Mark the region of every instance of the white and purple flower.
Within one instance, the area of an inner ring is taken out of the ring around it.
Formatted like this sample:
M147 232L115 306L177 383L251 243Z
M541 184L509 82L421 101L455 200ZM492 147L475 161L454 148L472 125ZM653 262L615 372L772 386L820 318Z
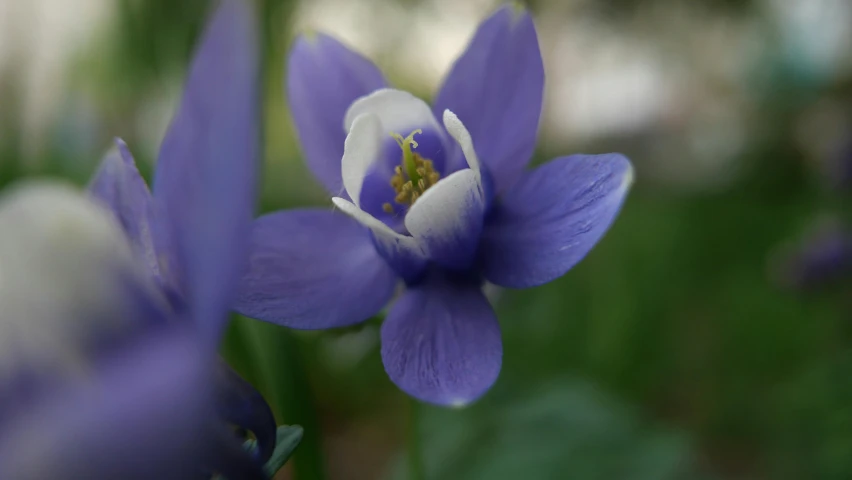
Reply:
M267 479L262 467L275 445L275 421L262 397L218 361L217 348L245 262L248 230L253 214L258 147L257 57L254 19L249 4L243 0L223 0L204 33L191 67L182 103L162 145L152 196L123 143L105 160L91 184L88 195L61 184L37 184L17 187L0 198L0 352L0 479L82 478L163 479L209 478L216 472L231 478ZM256 433L260 459L245 450L229 424L237 424Z
M350 325L369 319L391 301L401 278L407 287L390 308L381 330L383 364L391 379L405 392L423 401L444 405L463 405L477 399L495 382L501 368L502 348L498 321L481 288L485 281L513 289L541 285L564 274L588 253L614 220L632 181L632 165L620 154L563 156L531 171L525 170L534 149L542 106L544 72L535 28L528 12L507 5L481 24L471 43L450 71L432 106L407 92L391 89L375 65L324 34L299 37L288 61L287 94L309 168L333 196L336 211L309 209L274 212L254 221L249 273L245 276L236 310L248 316L294 328L319 329Z

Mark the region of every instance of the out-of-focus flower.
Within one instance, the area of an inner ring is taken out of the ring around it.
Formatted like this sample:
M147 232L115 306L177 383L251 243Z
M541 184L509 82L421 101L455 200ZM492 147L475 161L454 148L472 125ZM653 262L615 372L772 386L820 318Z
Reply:
M852 190L852 137L846 137L840 144L837 149L828 161L829 165L828 169L831 183L835 188L843 190Z
M148 190L123 142L104 162L90 187L90 197L58 186L23 187L9 195L0 208L0 295L3 304L0 363L0 479L80 478L167 479L208 478L216 471L230 478L266 478L261 466L275 446L275 423L267 405L257 393L217 359L216 349L246 257L245 249L254 202L257 155L257 59L254 17L245 0L223 0L208 26L192 64L182 104L162 146L153 196ZM258 437L259 459L244 450L228 423L251 429Z
M118 139L116 150L107 156L89 187L92 194L111 209L138 253L145 261L149 274L161 287L176 315L194 323L204 341L215 346L220 338L236 285L245 266L247 237L254 208L258 157L258 120L256 31L249 6L242 0L226 0L210 23L191 66L181 105L163 141L155 173L153 195L139 174L132 156L124 143ZM265 458L275 446L275 422L270 410L259 394L220 361L217 390L221 412L226 419L254 432Z
M774 280L785 288L808 290L845 278L852 278L852 231L838 219L832 219L827 221L823 221L811 230L801 242L784 249L777 254L771 267Z
M122 141L117 141L117 152L107 156L90 184L90 192L112 209L135 247L145 259L151 273L170 294L177 310L187 313L210 338L219 338L230 297L219 293L231 291L245 265L244 250L248 240L241 230L249 227L254 210L259 136L258 132L257 61L255 27L249 7L244 0L224 0L209 25L192 62L180 107L163 140L156 166L152 195L140 176L130 153Z
M253 226L250 266L235 308L245 315L294 328L315 329L338 327L360 322L379 312L391 299L400 277L408 288L390 309L381 331L383 365L391 378L404 392L424 401L445 405L463 405L481 396L497 379L503 358L498 321L481 288L485 280L510 288L534 287L559 277L584 257L611 225L632 180L630 161L618 154L563 156L529 172L524 171L534 149L542 106L544 75L535 27L527 11L507 5L484 22L440 89L433 107L406 92L387 88L386 80L373 64L324 34L299 37L288 61L287 93L305 155L313 173L335 197L333 203L350 217L332 211L311 209L276 212L259 218Z
M82 193L62 184L39 183L13 187L0 198L0 340L0 478L13 480L55 478L172 479L203 478L213 471L227 472L237 478L260 478L259 467L243 450L215 409L210 353L188 323L170 321L166 302L109 212Z

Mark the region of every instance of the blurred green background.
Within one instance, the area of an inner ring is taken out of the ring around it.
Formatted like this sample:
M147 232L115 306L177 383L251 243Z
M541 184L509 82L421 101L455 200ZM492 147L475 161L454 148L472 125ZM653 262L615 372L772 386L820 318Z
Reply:
M789 256L820 223L852 221L852 154L840 154L852 138L852 3L842 0L780 0L728 1L536 0L527 3L536 20L547 73L547 91L536 163L565 153L621 151L633 160L638 174L634 189L612 230L581 264L553 284L526 291L489 290L500 318L505 346L503 373L492 392L463 411L422 407L418 426L429 479L851 479L852 471L852 282L841 280L802 290L789 266ZM0 0L0 186L32 174L61 176L83 185L116 135L126 139L147 176L176 103L192 46L210 5L203 0ZM281 478L304 480L406 478L404 463L410 404L386 377L378 353L378 319L341 331L297 332L236 317L222 348L230 362L265 393L281 422L303 424L306 438ZM255 0L263 22L265 171L260 204L263 211L330 202L303 164L283 93L284 59L295 34L307 28L329 32L376 61L395 85L429 98L478 25L500 2L489 0Z

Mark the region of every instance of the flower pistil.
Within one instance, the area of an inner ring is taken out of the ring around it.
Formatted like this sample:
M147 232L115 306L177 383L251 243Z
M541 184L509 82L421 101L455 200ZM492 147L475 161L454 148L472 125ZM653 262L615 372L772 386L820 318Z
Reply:
M423 193L440 179L440 173L435 170L432 160L422 158L418 153L412 151L412 148L417 148L418 144L414 139L415 134L421 134L423 130L415 129L406 138L396 132L391 134L398 144L402 151L401 165L396 166L390 182L396 193L395 202L404 206L411 206ZM388 202L383 204L383 210L388 213L394 213L394 207Z

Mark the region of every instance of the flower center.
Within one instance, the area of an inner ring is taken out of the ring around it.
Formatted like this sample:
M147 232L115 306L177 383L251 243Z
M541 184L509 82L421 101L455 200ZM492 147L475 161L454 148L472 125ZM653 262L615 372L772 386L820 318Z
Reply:
M410 133L406 138L397 133L391 133L392 137L396 140L402 151L401 165L395 167L394 174L391 178L390 183L396 193L395 203L405 206L411 206L424 192L438 181L440 177L440 173L434 170L433 161L423 158L417 153L412 151L412 148L417 148L418 144L414 139L415 134L421 134L423 130L417 129ZM394 207L389 203L384 203L382 207L385 212L394 214Z

